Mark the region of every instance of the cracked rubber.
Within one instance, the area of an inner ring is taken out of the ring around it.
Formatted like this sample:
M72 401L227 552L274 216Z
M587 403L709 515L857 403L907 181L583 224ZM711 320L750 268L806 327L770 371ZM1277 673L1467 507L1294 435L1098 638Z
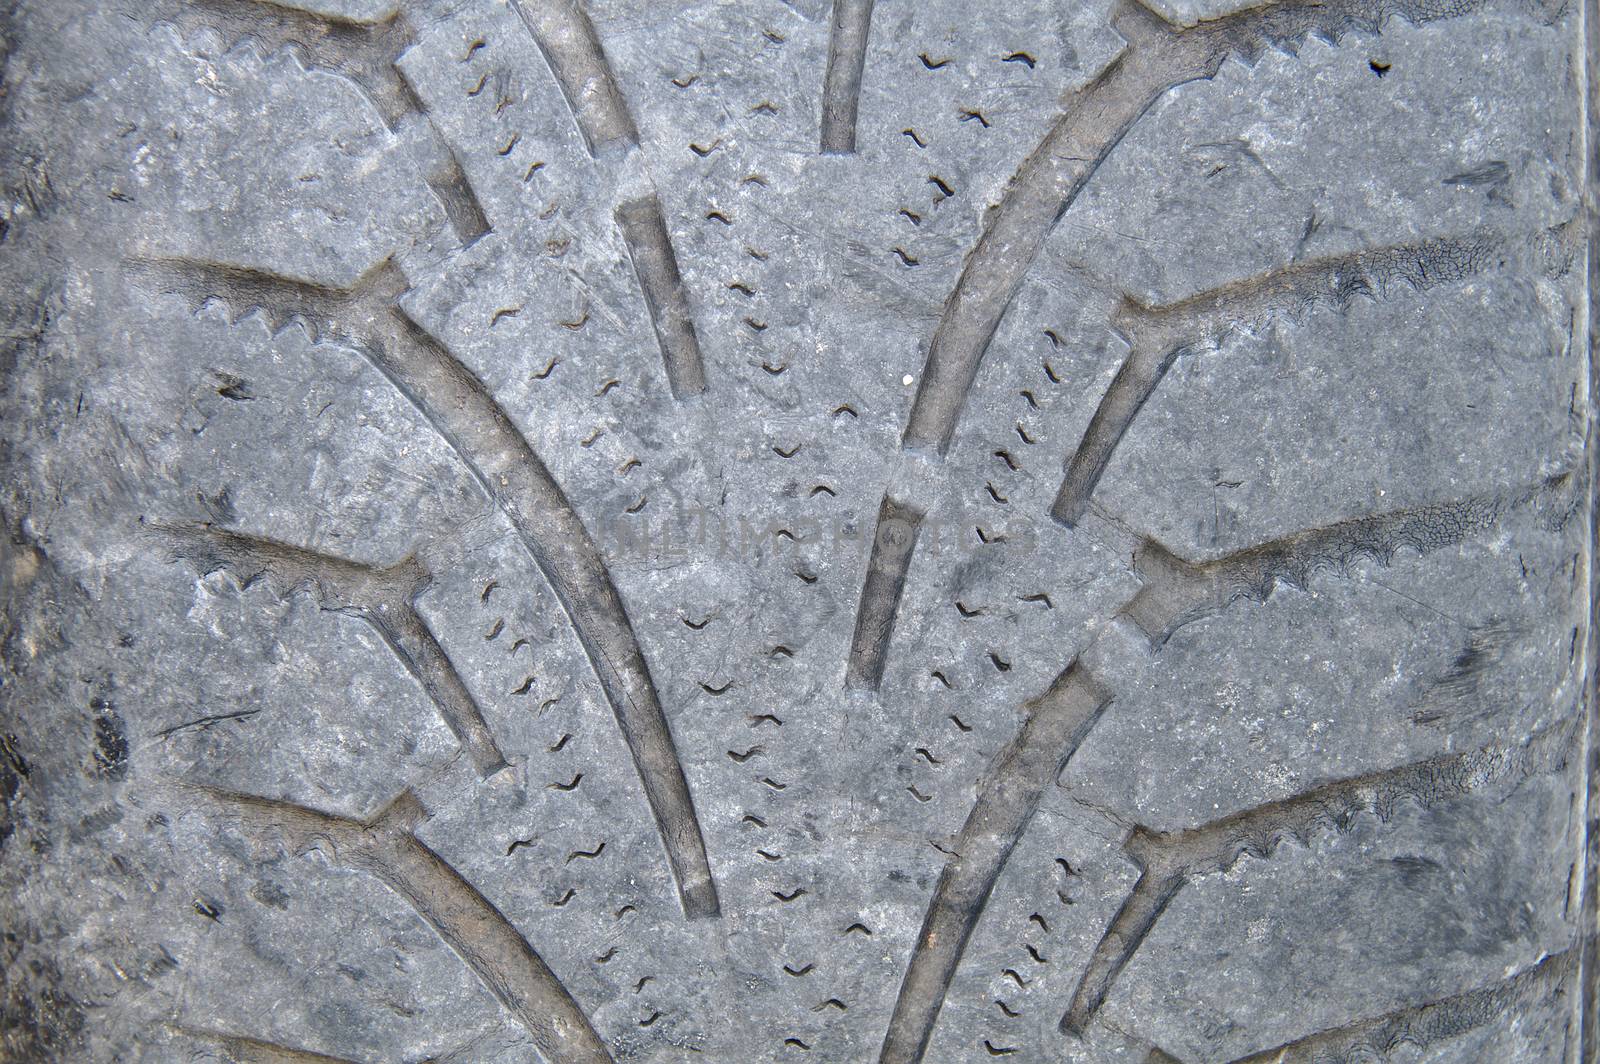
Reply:
M1591 241L1595 9L1556 0L1021 0L1003 5L877 0L21 0L4 6L0 172L0 1061L1085 1063L1595 1061L1597 847Z

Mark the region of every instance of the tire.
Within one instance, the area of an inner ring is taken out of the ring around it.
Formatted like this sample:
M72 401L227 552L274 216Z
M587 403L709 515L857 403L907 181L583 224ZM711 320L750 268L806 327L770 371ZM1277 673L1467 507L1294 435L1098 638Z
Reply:
M656 4L630 0L20 0L5 17L0 745L3 1059L19 1061L1276 1061L1595 1061L1596 824L1589 246L1591 9L1521 0L1264 0L1259 6L786 0Z

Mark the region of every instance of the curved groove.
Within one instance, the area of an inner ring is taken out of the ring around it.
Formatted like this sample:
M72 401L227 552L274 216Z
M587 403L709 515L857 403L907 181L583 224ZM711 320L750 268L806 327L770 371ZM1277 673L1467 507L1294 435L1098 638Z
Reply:
M639 135L626 100L589 17L578 0L513 0L513 4L560 86L592 157L632 151L639 144ZM701 353L677 258L657 195L652 191L620 201L614 213L648 310L674 398L682 400L707 390Z
M1070 527L1082 517L1097 484L1130 424L1179 354L1204 346L1216 346L1231 333L1251 332L1276 319L1299 320L1320 302L1344 311L1359 294L1379 301L1403 285L1417 291L1464 280L1499 264L1505 242L1489 235L1439 238L1407 245L1373 249L1290 265L1161 306L1148 307L1126 298L1116 316L1116 327L1128 340L1131 350L1095 412L1079 446L1067 464L1065 476L1050 511L1052 518Z
M174 1033L192 1039L209 1042L220 1047L227 1055L232 1064L356 1064L349 1059L281 1045L254 1038L169 1023L168 1029Z
M588 14L577 0L513 0L512 4L543 55L561 89L591 155L597 156L614 146L626 148L638 145L638 132L622 92Z
M874 4L874 0L834 0L829 52L824 79L820 128L820 150L824 153L850 154L855 151L859 99Z
M1334 42L1355 28L1376 33L1390 14L1416 24L1470 12L1482 0L1280 0L1179 30L1137 0L1122 0L1112 17L1113 24L1128 45L1092 82L1067 97L1060 117L1016 173L966 262L935 331L904 436L903 445L946 451L989 342L1049 233L1114 147L1155 101L1177 85L1213 77L1230 54L1251 62L1268 46L1290 53L1309 34Z
M486 492L508 516L570 618L610 704L643 783L687 916L716 916L720 908L688 785L648 668L620 598L593 540L554 479L506 414L470 373L416 324L406 319L386 344L367 353L377 367L418 406L475 473Z
M967 258L935 329L901 442L903 448L933 448L941 457L948 449L980 363L996 328L1051 229L1117 142L1161 95L1176 84L1213 74L1222 61L1203 34L1176 31L1137 0L1121 0L1111 19L1129 46L1090 83L1069 96L1060 117L1011 180L999 205L987 213L984 231ZM862 641L864 617L859 615L851 667ZM887 629L876 636L886 648L890 634ZM862 605L868 601L868 589L863 586ZM909 567L909 550L900 563Z
M416 160L425 182L438 199L457 238L464 245L469 245L490 231L491 227L484 210L456 154L433 124L424 102L397 64L387 68L395 75L410 115L391 120L391 128L398 130L407 119L418 122L423 135Z
M1577 948L1549 956L1509 978L1437 1001L1401 1008L1375 1018L1321 1032L1236 1060L1232 1064L1312 1064L1316 1062L1349 1062L1388 1058L1392 1050L1407 1044L1413 1052L1427 1050L1444 1041L1508 1017L1511 1009L1548 1001L1568 991L1566 983L1577 966Z
M453 867L415 837L410 828L424 815L414 797L407 791L369 823L278 800L190 785L185 787L229 811L255 830L275 832L296 853L319 847L335 862L371 874L406 902L472 970L482 983L526 1030L541 1055L553 1064L611 1064L612 1058L587 1018L556 975L504 915Z
M301 320L315 336L324 332L352 343L415 406L469 468L487 495L505 514L564 608L599 680L639 773L686 915L694 917L718 916L719 904L692 798L653 681L615 586L591 537L550 473L488 391L448 350L405 314L398 301L408 289L404 278L392 263L381 264L349 290L334 290L244 269L205 263L131 263L136 272L201 306L210 297L223 297L237 314L260 310L274 327Z
M156 529L170 536L178 554L206 572L228 569L245 585L266 574L285 594L306 586L314 589L323 608L347 613L368 623L422 687L481 776L489 776L508 766L474 698L412 603L432 577L413 557L384 570L284 544L204 526Z
M1069 1008L1060 1022L1060 1031L1080 1037L1123 968L1186 882L1185 876L1176 872L1157 872L1145 869L1120 907L1094 951L1075 992Z
M353 82L374 106L391 132L398 132L408 119L419 119L429 159L419 160L425 181L440 201L449 223L462 244L469 244L489 230L488 220L454 153L428 119L426 108L395 64L414 41L413 27L402 11L376 22L361 22L296 9L266 0L160 0L150 8L149 17L172 23L186 40L202 29L213 29L230 42L252 37L271 53L293 45L314 67L338 73Z
M424 175L426 182L439 200L449 223L462 245L470 244L490 231L490 224L477 196L453 152L446 148L445 152Z
M678 265L658 197L652 194L627 201L617 207L615 215L636 274L656 335L673 397L680 400L705 392L707 387L700 349Z
M1041 799L1112 698L1075 662L1060 674L1045 693L1026 706L1027 715L1017 735L995 758L938 881L903 980L879 1059L881 1064L916 1064L923 1059L950 984L970 936L1011 853L1031 821Z
M1268 858L1282 842L1292 838L1308 846L1315 835L1328 830L1347 831L1359 814L1372 814L1385 823L1403 801L1426 806L1490 788L1512 785L1534 775L1559 770L1568 758L1574 730L1570 724L1545 728L1518 746L1496 744L1458 754L1443 755L1395 768L1333 782L1295 796L1237 812L1195 828L1166 834L1136 826L1123 844L1125 852L1141 868L1141 876L1097 945L1060 1025L1062 1032L1080 1036L1095 1015L1115 981L1170 902L1193 876L1227 871L1244 856Z
M1113 23L1131 44L1088 85L1069 96L1062 115L1013 178L966 262L935 330L902 441L905 447L932 447L942 454L947 450L984 353L1000 321L1049 232L1111 150L1162 93L1181 82L1210 75L1221 63L1205 64L1210 49L1180 45L1183 39L1140 5L1126 5Z
M266 0L156 0L146 9L148 19L171 22L185 40L204 29L214 30L229 44L253 37L268 54L291 46L299 50L311 66L333 71L353 81L369 99L392 130L406 114L417 110L393 63L414 41L413 29L404 15L398 12L376 22L364 22L309 12Z
M1093 492L1119 444L1141 408L1155 390L1180 351L1175 349L1162 354L1147 346L1134 346L1113 379L1091 419L1077 448L1067 463L1064 478L1049 512L1054 519L1069 527L1074 526L1087 508Z
M846 687L876 690L880 685L886 664L896 613L903 593L923 514L921 510L886 493L881 502L861 594L846 670Z
M469 690L432 632L415 609L408 606L387 613L382 607L372 613L364 612L359 615L369 622L433 700L448 726L462 744L481 776L487 777L504 768L506 764Z
M1422 555L1463 542L1492 529L1521 510L1542 514L1546 528L1563 526L1578 506L1577 478L1565 472L1526 488L1353 518L1246 548L1215 560L1198 563L1183 560L1149 538L1135 552L1134 565L1144 585L1121 611L1155 643L1164 643L1178 628L1223 610L1238 599L1265 602L1280 583L1303 589L1314 573L1327 569L1344 574L1357 560L1368 559L1386 567L1403 547Z

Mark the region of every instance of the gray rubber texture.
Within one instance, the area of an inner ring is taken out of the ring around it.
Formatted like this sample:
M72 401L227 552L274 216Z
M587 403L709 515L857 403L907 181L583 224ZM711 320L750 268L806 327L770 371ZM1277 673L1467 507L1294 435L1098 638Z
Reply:
M0 1057L7 1061L802 1062L1595 1061L1595 754L1589 105L1594 9L1532 0L1281 0L1154 9L1134 0L274 0L24 0L6 5L0 151L0 484Z

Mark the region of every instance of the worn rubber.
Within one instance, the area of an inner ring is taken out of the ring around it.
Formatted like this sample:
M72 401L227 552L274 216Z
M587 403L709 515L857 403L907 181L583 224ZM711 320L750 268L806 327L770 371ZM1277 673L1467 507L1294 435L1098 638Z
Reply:
M987 5L889 0L19 0L4 10L0 345L0 1058L7 1061L798 1062L1596 1061L1597 768L1592 331L1595 9L1551 0L1108 0Z

